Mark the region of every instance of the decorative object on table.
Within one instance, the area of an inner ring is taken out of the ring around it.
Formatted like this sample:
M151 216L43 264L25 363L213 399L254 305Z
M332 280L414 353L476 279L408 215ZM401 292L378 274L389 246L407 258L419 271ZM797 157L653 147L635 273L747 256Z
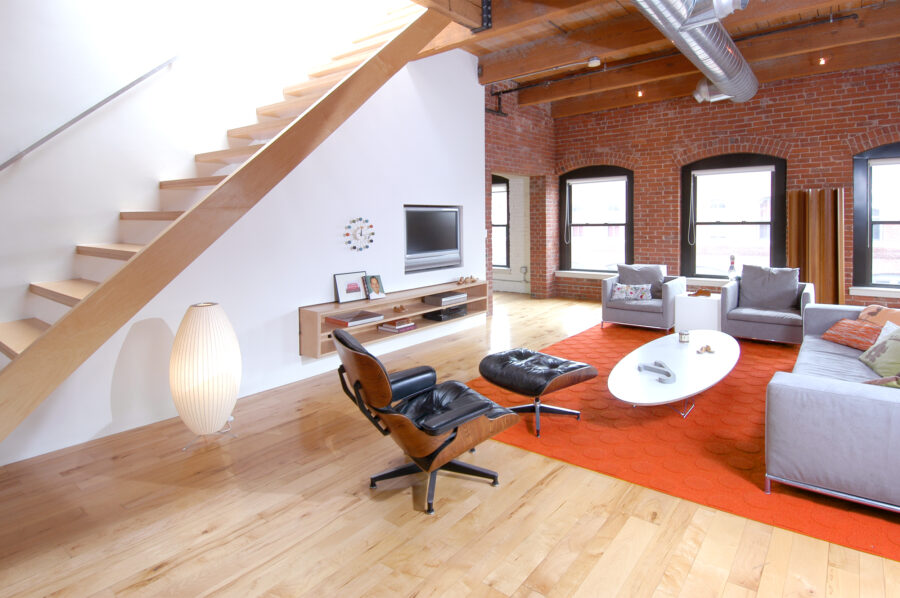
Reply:
M241 380L242 368L240 349L236 335L222 307L218 303L206 302L190 306L186 312L176 334L170 358L170 386L175 406L181 418L190 430L199 436L230 431L230 417L236 402Z
M378 326L379 330L392 333L397 333L415 329L416 327L415 323L408 318L402 318L402 319L386 322Z
M380 275L366 275L364 279L367 297L369 299L383 298L386 296Z
M351 219L348 225L345 226L345 230L343 234L345 240L345 244L353 251L362 251L370 247L374 242L374 234L375 236L374 226L368 219L360 217Z
M341 327L350 327L383 320L384 316L379 313L363 310L355 310L357 311L346 312L339 314L335 314L325 317L325 321Z
M660 374L660 378L657 378L657 382L664 384L671 384L675 382L676 375L664 362L656 360L652 364L646 363L638 364L637 369L640 372L648 371L656 374Z
M697 351L698 354L710 353L711 354L716 352L711 348L711 346L707 344L708 345L701 346Z
M336 300L339 303L367 298L366 296L364 279L366 275L365 271L343 273L334 275L334 281Z
M422 300L426 304L438 306L445 306L467 301L467 293L451 291L446 291L448 292L439 293L423 297Z
M689 294L689 296L696 297L707 297L711 296L711 292L707 289L701 288Z
M731 254L730 259L730 264L727 272L727 276L729 280L734 280L737 276L735 265L735 256Z
M397 305L393 307L393 311L397 313L403 313L407 311L407 310L406 306L402 305Z
M678 333L679 339L678 337L679 342L684 343L688 343L690 339L690 334L689 330L680 330Z

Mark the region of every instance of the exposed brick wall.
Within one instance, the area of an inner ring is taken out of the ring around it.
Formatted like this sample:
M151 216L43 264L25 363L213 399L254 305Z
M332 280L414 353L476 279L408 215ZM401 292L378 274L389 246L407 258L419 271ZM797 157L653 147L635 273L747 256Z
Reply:
M557 175L589 164L609 164L631 168L635 174L635 262L664 263L672 274L679 272L680 206L680 168L685 164L714 155L737 152L765 153L787 159L787 189L844 187L845 191L845 288L852 281L852 155L888 143L900 142L900 64L895 64L765 84L751 101L740 104L729 102L699 104L686 98L555 120L550 139L535 139L535 134L545 135L547 117L531 107L518 109L510 94L504 97L504 109L513 108L516 115L506 119L486 115L488 170L528 173L540 172L546 179L538 186L544 190L543 204L549 201L549 193L557 194ZM532 224L532 257L535 267L550 268L558 253L557 237L543 214L535 214L534 196L531 216L543 219L538 225ZM599 281L576 279L548 280L544 290L554 296L589 297L592 287L599 289ZM900 305L900 301L866 297L849 297L847 302L864 304L874 302ZM546 162L547 147L556 147L552 167ZM548 240L541 248L534 228L539 228ZM516 159L526 166L516 168Z

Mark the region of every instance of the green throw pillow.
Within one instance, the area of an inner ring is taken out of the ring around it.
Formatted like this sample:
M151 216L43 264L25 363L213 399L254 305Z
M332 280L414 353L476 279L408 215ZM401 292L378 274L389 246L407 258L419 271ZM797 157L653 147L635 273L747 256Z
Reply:
M875 344L859 356L860 360L881 376L886 377L900 374L900 329L892 333L886 338Z

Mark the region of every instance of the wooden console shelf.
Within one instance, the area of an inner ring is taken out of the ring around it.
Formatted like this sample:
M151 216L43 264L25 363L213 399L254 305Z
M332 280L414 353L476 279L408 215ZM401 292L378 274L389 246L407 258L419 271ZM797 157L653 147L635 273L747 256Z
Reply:
M327 316L359 310L365 310L385 315L383 320L346 328L361 342L365 344L385 340L431 327L486 313L487 307L487 286L485 280L461 284L454 282L389 293L384 298L343 303L330 303L299 307L300 343L300 355L315 358L334 352L334 348L331 333L337 326L325 320ZM466 292L467 300L453 305L467 304L467 315L444 321L436 321L423 318L423 314L442 308L422 302L423 297L448 291ZM401 318L408 318L416 323L416 328L408 332L392 333L378 330L378 325ZM407 309L402 312L394 312L394 306L403 306Z

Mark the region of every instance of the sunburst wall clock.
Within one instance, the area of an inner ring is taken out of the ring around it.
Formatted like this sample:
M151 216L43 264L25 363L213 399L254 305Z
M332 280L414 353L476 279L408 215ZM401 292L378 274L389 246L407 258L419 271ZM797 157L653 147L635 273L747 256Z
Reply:
M368 248L373 244L375 235L374 226L368 219L360 217L351 219L348 225L346 225L344 235L345 243L352 251L362 251Z

